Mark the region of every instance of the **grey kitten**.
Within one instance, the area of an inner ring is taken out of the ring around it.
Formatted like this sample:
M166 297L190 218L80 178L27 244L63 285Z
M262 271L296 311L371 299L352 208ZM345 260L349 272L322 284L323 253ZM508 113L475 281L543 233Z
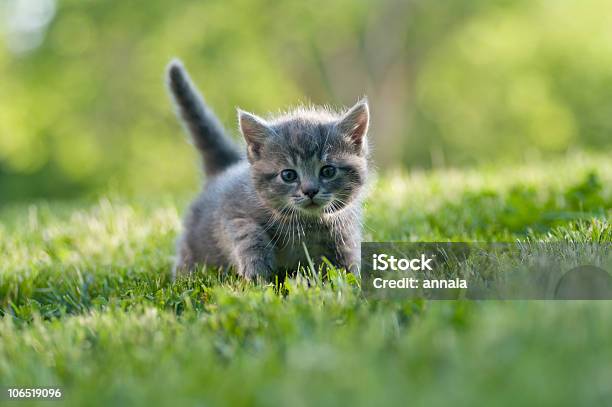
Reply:
M298 265L308 265L308 257L318 266L324 257L333 264L355 273L359 271L361 230L361 202L368 171L368 152L366 137L369 121L368 101L363 100L341 115L326 109L300 108L267 121L253 114L238 110L239 127L246 142L246 157L239 151L225 132L218 120L204 102L179 61L172 61L168 69L168 84L179 114L203 158L206 180L203 190L192 204L184 221L184 232L179 240L174 274L193 271L196 265L233 266L242 277L268 279L276 274L295 271Z

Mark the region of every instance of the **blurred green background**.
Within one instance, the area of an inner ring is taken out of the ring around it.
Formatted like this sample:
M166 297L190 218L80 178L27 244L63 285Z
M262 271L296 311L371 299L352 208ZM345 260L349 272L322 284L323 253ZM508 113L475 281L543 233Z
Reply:
M320 1L220 0L204 1L0 0L0 202L37 198L65 198L107 191L152 194L194 189L200 177L196 157L176 121L163 86L163 69L171 57L180 57L225 125L236 135L235 106L263 114L303 102L348 105L367 93L372 107L372 139L377 167L383 170L396 167L421 168L527 161L577 150L606 150L612 145L612 2L605 0L546 0L368 1L356 0Z

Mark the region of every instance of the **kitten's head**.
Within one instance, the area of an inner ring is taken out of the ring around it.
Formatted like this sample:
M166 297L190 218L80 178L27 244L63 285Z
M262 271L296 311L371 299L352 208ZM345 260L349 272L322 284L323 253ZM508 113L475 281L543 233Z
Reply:
M366 100L362 100L343 114L337 114L327 110L307 109L302 108L276 119L266 120L252 114L239 110L239 122L241 131L247 143L247 156L251 164L253 181L258 194L265 205L281 213L297 213L303 216L322 217L340 212L358 198L366 180L367 172L367 148L366 137L369 121L369 108Z

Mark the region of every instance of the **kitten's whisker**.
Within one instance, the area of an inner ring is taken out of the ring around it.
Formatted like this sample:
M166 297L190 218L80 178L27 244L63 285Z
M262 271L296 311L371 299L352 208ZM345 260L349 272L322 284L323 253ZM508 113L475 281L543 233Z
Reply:
M261 237L261 235L271 228L281 223L281 229L275 228L274 232L269 241L266 245L264 249L267 249L272 243L276 244L278 238L280 238L282 234L282 230L283 220L286 215L286 211L290 209L290 202L286 202L279 210L278 208L278 213L275 211L272 212L270 217L266 223L266 225L263 230L258 236Z
M296 215L295 210L292 210L291 221L291 245L293 246L295 242L294 237L295 228L294 223Z

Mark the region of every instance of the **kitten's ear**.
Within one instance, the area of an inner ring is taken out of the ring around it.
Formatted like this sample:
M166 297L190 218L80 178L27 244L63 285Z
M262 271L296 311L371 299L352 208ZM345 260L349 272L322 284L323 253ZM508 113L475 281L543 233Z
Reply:
M367 100L364 98L358 102L343 115L338 124L338 128L355 146L358 152L362 152L369 124L369 108Z
M266 140L272 132L265 120L255 115L237 108L238 114L239 126L242 134L247 144L247 151L250 159L255 159L259 158L261 148Z

